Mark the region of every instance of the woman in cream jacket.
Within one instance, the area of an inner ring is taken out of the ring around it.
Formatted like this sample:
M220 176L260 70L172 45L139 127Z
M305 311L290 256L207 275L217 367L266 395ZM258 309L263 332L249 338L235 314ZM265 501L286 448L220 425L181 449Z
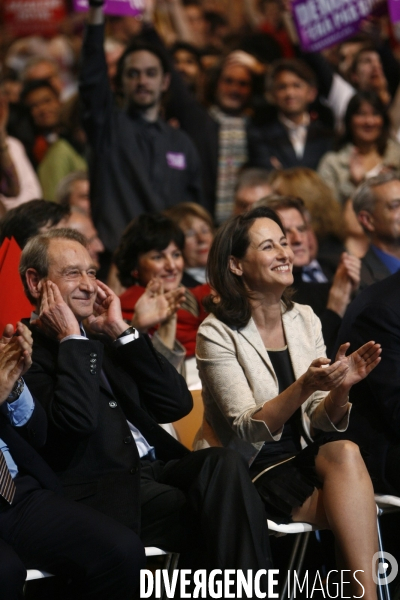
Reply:
M359 580L364 589L354 580L352 584L352 595L376 600L376 589L372 574L372 558L377 549L376 510L371 482L357 446L349 441L335 439L335 432L346 430L350 409L348 394L350 387L365 377L379 362L380 346L371 341L347 357L347 344L342 345L333 364L326 358L320 322L309 307L293 304L285 290L293 281L292 270L293 254L286 240L281 221L271 209L260 207L229 221L219 230L210 253L208 266L211 287L214 291L206 307L211 314L200 327L197 340L197 362L202 383L205 410L203 425L197 436L195 449L213 445L221 445L236 449L249 461L251 474L264 501L267 516L281 522L306 521L319 527L332 529L346 568L352 571L361 570ZM311 444L303 450L301 437ZM319 431L318 435L313 443L311 436Z

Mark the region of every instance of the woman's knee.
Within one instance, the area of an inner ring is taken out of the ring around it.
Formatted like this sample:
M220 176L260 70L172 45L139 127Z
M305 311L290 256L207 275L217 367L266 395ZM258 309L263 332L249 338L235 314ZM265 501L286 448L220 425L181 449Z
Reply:
M330 442L322 446L319 451L318 456L319 456L333 464L339 465L342 468L347 466L351 467L359 465L362 461L359 446L350 440L338 440L336 441Z

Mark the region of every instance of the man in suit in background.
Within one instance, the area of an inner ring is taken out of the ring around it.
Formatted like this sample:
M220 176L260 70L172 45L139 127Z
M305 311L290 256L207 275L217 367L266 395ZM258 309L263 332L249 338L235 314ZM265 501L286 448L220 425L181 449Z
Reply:
M49 436L43 454L61 478L66 495L82 503L92 506L113 517L140 533L145 544L183 552L183 560L190 555L190 566L196 564L211 568L262 569L270 563L268 535L263 505L250 479L247 466L235 452L221 448L212 448L192 454L157 424L178 420L192 409L192 399L185 382L172 365L155 351L148 336L123 322L119 300L109 288L96 279L96 273L82 237L75 231L58 229L30 240L22 253L20 271L27 295L36 306L37 315L31 323L34 341L33 362L28 381L31 388L41 400L49 418ZM84 320L98 339L88 339L81 325Z
M370 248L362 259L360 291L373 283L382 280L400 269L400 181L397 175L391 172L386 172L366 180L357 190L353 198L353 207L359 221L370 241Z
M317 94L317 85L315 75L309 67L299 59L282 59L273 64L269 78L269 90L277 110L277 117L261 126L255 124L249 127L249 165L257 167L283 169L301 166L316 169L322 156L332 148L332 132L317 118L309 112L309 107L316 98Z
M338 335L337 348L345 340L351 343L349 352L367 340L373 339L382 346L381 362L367 378L352 388L349 399L353 403L349 429L346 432L346 438L354 440L365 451L364 458L376 491L382 493L400 494L400 271L370 286L357 296L347 311Z
M29 329L19 322L14 337L12 325L7 325L0 343L0 600L18 600L22 599L27 567L41 569L72 579L72 585L64 585L63 598L103 600L116 599L129 600L139 583L139 571L145 562L143 546L134 532L99 513L62 497L59 481L49 467L31 446L42 446L46 438L46 417L41 405L35 403L22 377L31 364L32 338Z

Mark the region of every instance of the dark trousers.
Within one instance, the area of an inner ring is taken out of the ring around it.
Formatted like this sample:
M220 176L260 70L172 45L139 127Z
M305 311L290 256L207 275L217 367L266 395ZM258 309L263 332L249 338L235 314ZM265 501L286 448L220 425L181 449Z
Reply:
M183 552L182 561L186 557L193 568L254 570L268 569L271 565L268 531L264 506L250 478L247 464L237 452L221 448L212 448L195 452L182 459L165 463L142 460L141 499L141 537L145 546L154 545L170 550Z
M66 586L58 598L102 600L129 600L138 585L140 568L145 566L144 548L137 535L129 529L96 511L45 490L30 476L18 476L16 480L17 490L13 505L9 508L2 500L0 507L0 600L21 600L27 568L36 568L72 579L72 583Z

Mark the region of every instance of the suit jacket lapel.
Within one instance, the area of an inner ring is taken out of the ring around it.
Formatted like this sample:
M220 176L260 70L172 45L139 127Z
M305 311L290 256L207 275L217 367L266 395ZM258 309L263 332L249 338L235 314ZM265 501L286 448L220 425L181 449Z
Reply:
M293 370L296 380L306 371L310 363L310 359L308 354L304 352L301 344L301 340L299 340L300 332L297 335L296 319L298 315L298 311L296 307L289 311L284 312L282 316L285 335Z
M278 383L275 372L273 368L271 360L256 326L252 317L248 324L243 328L239 330L239 335L243 336L246 340L257 352L262 360L265 364L274 379L278 388Z

